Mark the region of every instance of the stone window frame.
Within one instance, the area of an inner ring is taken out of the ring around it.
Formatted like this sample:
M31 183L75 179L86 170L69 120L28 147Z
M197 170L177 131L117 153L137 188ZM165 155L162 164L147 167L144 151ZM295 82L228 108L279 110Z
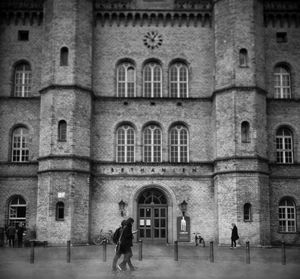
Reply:
M276 163L279 164L293 164L294 162L294 135L293 131L290 127L286 126L281 126L277 128L275 137L276 157ZM280 134L279 134L282 130L283 132L284 133ZM288 132L286 135L284 131ZM288 145L290 148L285 147ZM289 159L286 158L291 158Z
M60 53L60 66L69 66L69 48L65 46L63 46L62 48L61 46Z
M156 60L149 60L144 63L142 72L143 82L143 97L146 98L162 98L163 96L163 72L162 65L159 60L154 59ZM157 97L155 94L155 89L159 89L159 93ZM150 68L150 72L146 72L148 68ZM160 78L156 80L157 76ZM157 70L158 68L158 72L154 72ZM150 89L150 92L147 91ZM146 79L147 76L147 81Z
M156 123L149 123L143 128L142 133L142 143L143 149L142 147L143 152L142 157L143 162L148 163L161 163L163 154L162 153L163 133L160 125ZM150 137L150 142L145 143L146 139L147 136L149 140L149 135ZM159 144L154 144L154 142L158 140L158 135L159 137ZM150 152L146 151L146 147ZM158 150L158 153L155 153L155 148L157 152ZM155 157L155 154L159 155ZM145 134L148 133L147 135Z
M59 201L56 203L55 210L55 215L56 221L64 221L65 217L65 203L63 201ZM61 212L63 216L62 217L60 216Z
M169 96L172 98L188 98L189 96L189 69L186 62L182 61L178 60L179 61L174 61L170 64L169 69ZM181 69L185 69L185 76L186 78L182 80L181 77ZM173 71L174 67L176 70L176 78L177 79L173 80L174 75ZM185 85L185 91L182 95L181 89L181 85L182 86ZM173 90L172 89L174 85L176 87L175 92L177 94L172 94Z
M245 48L241 48L239 51L239 66L243 68L243 67L246 68L248 67L249 60L248 55L248 50Z
M175 163L185 163L189 162L189 131L187 126L183 123L175 123L170 126L169 133L169 158L170 162ZM186 134L186 144L178 144L178 141L181 141L181 137L180 132L185 130ZM172 141L172 132L176 129L177 131L177 143L173 144ZM186 150L185 155L185 160L182 160L181 156L182 152L182 150L185 146ZM176 150L177 148L177 155L179 154L179 156L173 156L172 155L172 148L173 146Z
M251 142L250 135L250 125L249 121L242 121L241 124L241 142L244 143L249 143Z
M66 142L67 140L67 122L63 119L58 122L58 141L61 142Z
M296 204L294 199L290 197L284 197L282 198L281 198L278 204L278 232L281 233L296 233L297 231L297 209ZM293 224L291 225L289 227L289 224ZM291 230L288 229L291 228Z
M30 97L32 86L32 68L29 62L25 60L21 60L17 62L16 62L13 67L13 85L12 96L15 97L23 98Z
M243 218L244 222L252 222L252 207L251 203L248 202L244 204L243 209Z
M8 225L12 223L15 225L19 224L20 223L26 224L26 219L28 203L27 203L25 198L22 195L16 194L14 195L13 195L7 200L8 212L7 217L7 221ZM22 208L20 207L25 207L25 217L13 217L11 216L15 211L18 216L18 208ZM17 198L19 202L12 204ZM16 209L13 212L12 207ZM22 201L20 204L20 200Z
M14 163L24 163L29 162L30 149L29 148L29 128L26 126L22 124L13 127L11 131L11 146L10 161ZM20 129L20 139L17 140L17 134L16 134ZM26 133L23 132L26 131Z
M117 63L116 72L117 93L117 97L127 98L136 97L136 79L137 81L136 74L136 66L134 62L128 59L123 59ZM124 71L124 80L120 80L120 71L123 67ZM131 77L133 80L129 81L129 70L133 70L133 76ZM125 86L124 87L124 94L121 93L121 85ZM130 88L133 88L133 92L131 92ZM131 87L129 86L131 83Z
M277 99L291 99L292 97L292 73L291 68L289 64L284 62L279 62L281 63L277 63L274 67L273 74L273 78L274 98ZM285 86L284 83L288 83Z
M116 128L115 135L116 143L115 141L116 151L115 149L116 162L121 163L134 163L136 160L136 128L130 123L122 123ZM123 131L124 133L124 141L120 142L119 143L120 137L120 132ZM129 149L133 150L130 152L133 156L128 156ZM129 139L133 140L133 143L128 143ZM120 156L123 152L121 151L124 150L124 156ZM129 130L131 134L127 134Z

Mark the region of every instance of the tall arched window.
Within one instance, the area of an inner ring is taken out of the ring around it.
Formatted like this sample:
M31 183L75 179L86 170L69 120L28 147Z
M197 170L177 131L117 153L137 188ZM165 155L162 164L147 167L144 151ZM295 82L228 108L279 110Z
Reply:
M58 141L66 141L67 139L67 124L65 120L60 120L58 124Z
M291 130L287 128L279 128L276 134L276 154L277 162L280 163L293 163L293 136Z
M188 162L188 132L186 128L182 125L177 125L173 127L172 127L170 131L170 161L173 162Z
M246 143L250 142L250 126L249 122L245 121L244 120L241 124L241 139L242 143Z
M131 126L127 125L123 125L117 129L117 134L116 132L117 137L117 141L116 156L117 162L127 163L136 161L135 160L135 134L134 130Z
M143 136L143 161L146 162L161 162L162 152L162 136L161 131L159 127L155 125L150 125L144 129Z
M248 54L247 49L243 48L241 50L240 48L239 55L239 63L240 67L247 67L248 65Z
M122 64L118 66L117 73L117 96L120 97L135 97L136 87L135 89L136 79L136 74L134 65L130 63L122 63Z
M64 203L60 201L61 202L57 202L56 207L56 219L57 221L61 221L64 220L65 212L65 208Z
M12 134L12 162L25 162L29 161L29 156L28 137L28 131L29 130L24 127L19 127L15 129L14 130Z
M250 203L246 203L245 205L244 203L244 213L243 211L244 215L244 220L245 222L250 221L251 221L252 218L251 217L252 214L251 209L251 205Z
M288 67L284 65L278 65L280 66L276 66L274 70L274 80L275 98L283 99L290 98L291 98L291 84L290 71Z
M60 66L68 66L69 51L67 47L62 47L60 51Z
M187 98L188 96L188 70L187 66L182 63L175 63L177 64L173 64L170 68L169 74L170 80L170 95L171 97L180 98Z
M31 68L29 64L30 63L24 62L16 65L15 69L14 82L14 96L17 97L28 97L31 92L32 74Z
M144 97L155 98L162 97L162 71L161 66L157 63L151 63L153 62L146 64L143 71L143 75L144 83L143 81L144 87Z
M296 211L294 202L290 199L286 198L280 201L279 206L279 231L282 232L295 232L296 230Z
M25 223L26 221L26 206L27 206L26 202L22 196L18 195L14 197L13 197L10 202L9 205L9 223L14 224Z

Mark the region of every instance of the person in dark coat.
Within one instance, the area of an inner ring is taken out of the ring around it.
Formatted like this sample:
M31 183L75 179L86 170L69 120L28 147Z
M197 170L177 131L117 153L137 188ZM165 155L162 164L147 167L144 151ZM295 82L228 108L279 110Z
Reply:
M117 249L117 246L116 248L115 255L113 260L112 267L112 271L115 272L117 271L117 262L120 257L121 257L122 253L121 249ZM124 229L126 225L126 220L123 220L121 223L121 227L120 234L123 234L123 232L122 232Z
M126 270L126 265L127 263L131 271L134 271L136 268L132 265L131 260L131 258L133 255L131 247L133 246L133 234L137 232L137 231L132 232L132 224L134 223L134 219L132 218L128 218L126 222L126 225L124 229L121 241L120 252L124 254L124 256L123 260L119 266L122 270Z
M17 232L18 246L19 248L22 247L23 241L23 234L25 230L23 223L20 223L18 227Z
M10 224L7 230L7 232L9 243L9 247L14 247L15 243L15 238L16 230L14 225L12 224Z
M235 224L233 223L232 222L232 226L231 241L231 248L236 248L236 240L240 239L239 238L238 234L238 230Z

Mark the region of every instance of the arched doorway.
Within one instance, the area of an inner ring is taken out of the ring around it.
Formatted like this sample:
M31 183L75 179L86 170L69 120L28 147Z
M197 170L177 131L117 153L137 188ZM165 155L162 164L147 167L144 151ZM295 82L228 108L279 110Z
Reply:
M137 226L139 239L145 242L149 242L158 243L167 242L167 238L168 216L168 208L167 199L165 195L161 190L154 188L144 190L139 196L138 199L138 222Z

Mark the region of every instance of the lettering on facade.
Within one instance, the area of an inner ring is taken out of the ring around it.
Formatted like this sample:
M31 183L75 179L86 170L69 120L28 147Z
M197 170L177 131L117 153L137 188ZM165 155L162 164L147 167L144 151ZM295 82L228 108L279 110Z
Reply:
M195 167L191 168L183 167L142 167L133 167L129 166L131 167L100 167L100 172L101 174L110 175L126 174L133 175L193 175L200 174L200 169Z

